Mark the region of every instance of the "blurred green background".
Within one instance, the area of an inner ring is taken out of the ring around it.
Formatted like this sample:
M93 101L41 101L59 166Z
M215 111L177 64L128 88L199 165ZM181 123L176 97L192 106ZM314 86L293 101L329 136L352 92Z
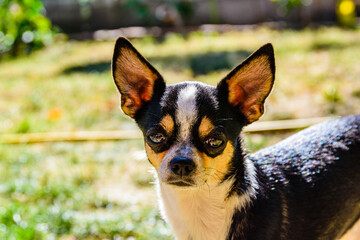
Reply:
M0 144L0 239L173 239L170 229L160 217L153 185L154 178L144 152L142 139L127 141L27 144ZM360 112L360 30L355 24L348 28L340 28L334 23L329 25L308 26L300 29L288 28L274 28L263 25L225 31L206 31L196 28L179 33L174 30L155 37L147 34L132 41L136 48L161 72L168 83L174 83L186 80L195 80L214 85L253 51L269 41L274 44L277 67L275 87L266 104L266 111L261 121L356 114ZM41 2L33 0L15 1L0 0L1 5L0 53L0 134L18 133L47 132L137 129L134 123L118 109L118 96L111 77L110 63L115 39L99 41L91 39L75 40L65 35L60 28L54 27L44 15L45 11ZM281 134L245 135L247 148L251 151L273 144L291 133Z

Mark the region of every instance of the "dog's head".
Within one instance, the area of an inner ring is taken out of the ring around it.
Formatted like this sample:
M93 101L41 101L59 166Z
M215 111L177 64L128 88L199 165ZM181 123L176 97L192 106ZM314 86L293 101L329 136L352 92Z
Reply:
M275 67L273 49L271 44L264 45L228 74L216 87L197 82L187 82L166 86L162 77L154 67L124 38L119 38L116 43L112 65L112 70L115 83L120 93L122 111L135 120L144 134L145 146L148 158L157 171L160 182L179 187L199 186L203 184L217 184L223 181L230 170L231 162L236 160L236 156L242 153L238 145L240 131L244 126L257 120L263 114L264 108L263 104L270 92L274 81Z

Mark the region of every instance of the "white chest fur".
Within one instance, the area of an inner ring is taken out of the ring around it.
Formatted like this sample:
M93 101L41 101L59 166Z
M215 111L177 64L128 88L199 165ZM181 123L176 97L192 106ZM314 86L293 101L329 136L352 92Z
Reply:
M215 240L226 239L227 234L232 221L232 217L235 209L243 207L249 199L247 195L240 197L236 195L226 199L230 187L233 181L228 181L213 187L206 185L202 187L190 189L182 189L180 188L158 183L158 192L163 215L167 221L172 227L175 235L178 240Z

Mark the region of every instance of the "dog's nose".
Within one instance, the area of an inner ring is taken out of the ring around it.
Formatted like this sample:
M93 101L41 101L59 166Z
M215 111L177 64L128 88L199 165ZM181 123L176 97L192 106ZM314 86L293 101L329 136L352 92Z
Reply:
M174 157L170 162L170 167L173 173L180 176L187 176L191 174L194 170L195 168L195 164L191 159L182 157Z

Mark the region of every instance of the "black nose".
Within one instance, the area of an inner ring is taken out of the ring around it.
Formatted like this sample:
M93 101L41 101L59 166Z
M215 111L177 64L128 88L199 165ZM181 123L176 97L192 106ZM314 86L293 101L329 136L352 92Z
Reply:
M187 158L179 157L174 157L170 162L170 167L173 173L180 176L187 176L189 175L193 172L195 168L195 164L191 159Z

